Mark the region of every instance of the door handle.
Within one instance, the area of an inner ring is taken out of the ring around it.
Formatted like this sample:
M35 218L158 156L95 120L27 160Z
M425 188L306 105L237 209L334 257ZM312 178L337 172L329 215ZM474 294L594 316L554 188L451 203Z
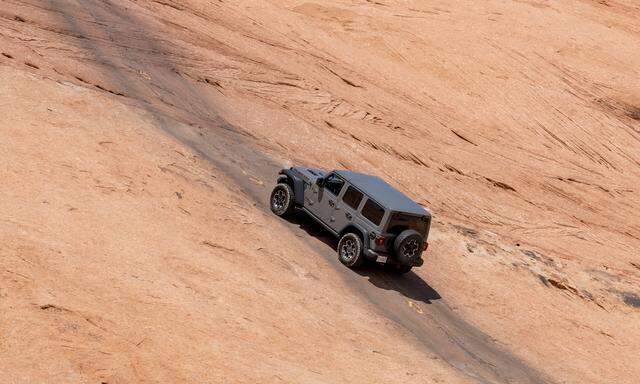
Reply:
M352 215L350 213L346 212L345 215L348 220L351 220L352 219Z
M335 202L331 200L328 201L329 206L334 207L335 207Z

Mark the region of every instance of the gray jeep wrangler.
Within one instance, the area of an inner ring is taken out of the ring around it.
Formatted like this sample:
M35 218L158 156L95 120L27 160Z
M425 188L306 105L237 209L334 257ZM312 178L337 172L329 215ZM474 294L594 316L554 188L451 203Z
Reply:
M339 238L337 251L341 262L351 268L359 267L367 260L389 265L394 272L405 273L409 272L413 266L423 265L422 253L429 247L427 241L432 215L422 207L378 177L344 170L337 170L329 172L302 167L292 167L280 171L277 183L270 196L270 205L272 212L279 216L286 216L297 210L303 211L333 234Z

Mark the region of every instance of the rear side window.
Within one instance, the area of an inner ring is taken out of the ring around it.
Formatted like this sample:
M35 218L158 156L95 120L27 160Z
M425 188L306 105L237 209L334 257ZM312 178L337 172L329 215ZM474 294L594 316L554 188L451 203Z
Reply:
M364 205L362 209L362 215L374 224L379 225L381 221L384 214L384 209L378 204L374 200L368 199Z
M347 204L350 208L357 209L363 197L363 195L361 192L350 186L349 186L344 194L342 199L346 205Z

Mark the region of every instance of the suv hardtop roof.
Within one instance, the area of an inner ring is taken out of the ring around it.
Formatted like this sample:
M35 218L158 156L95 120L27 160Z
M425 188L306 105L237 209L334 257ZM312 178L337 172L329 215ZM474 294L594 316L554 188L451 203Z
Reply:
M379 177L345 170L335 170L334 172L365 193L374 200L389 210L399 212L431 217L430 213L424 208L416 203L404 194L387 183Z

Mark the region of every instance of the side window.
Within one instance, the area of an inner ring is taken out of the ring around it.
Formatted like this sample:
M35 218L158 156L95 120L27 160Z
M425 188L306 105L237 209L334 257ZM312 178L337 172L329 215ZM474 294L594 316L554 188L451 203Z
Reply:
M361 192L350 186L349 186L344 194L342 199L345 204L354 209L357 209L363 197L363 195Z
M381 206L371 199L367 199L367 200L362 209L362 215L374 224L379 225L381 221L384 214L384 210Z
M340 192L344 184L344 180L341 179L341 178L334 174L330 174L325 178L324 187L326 189L334 195L337 196Z

